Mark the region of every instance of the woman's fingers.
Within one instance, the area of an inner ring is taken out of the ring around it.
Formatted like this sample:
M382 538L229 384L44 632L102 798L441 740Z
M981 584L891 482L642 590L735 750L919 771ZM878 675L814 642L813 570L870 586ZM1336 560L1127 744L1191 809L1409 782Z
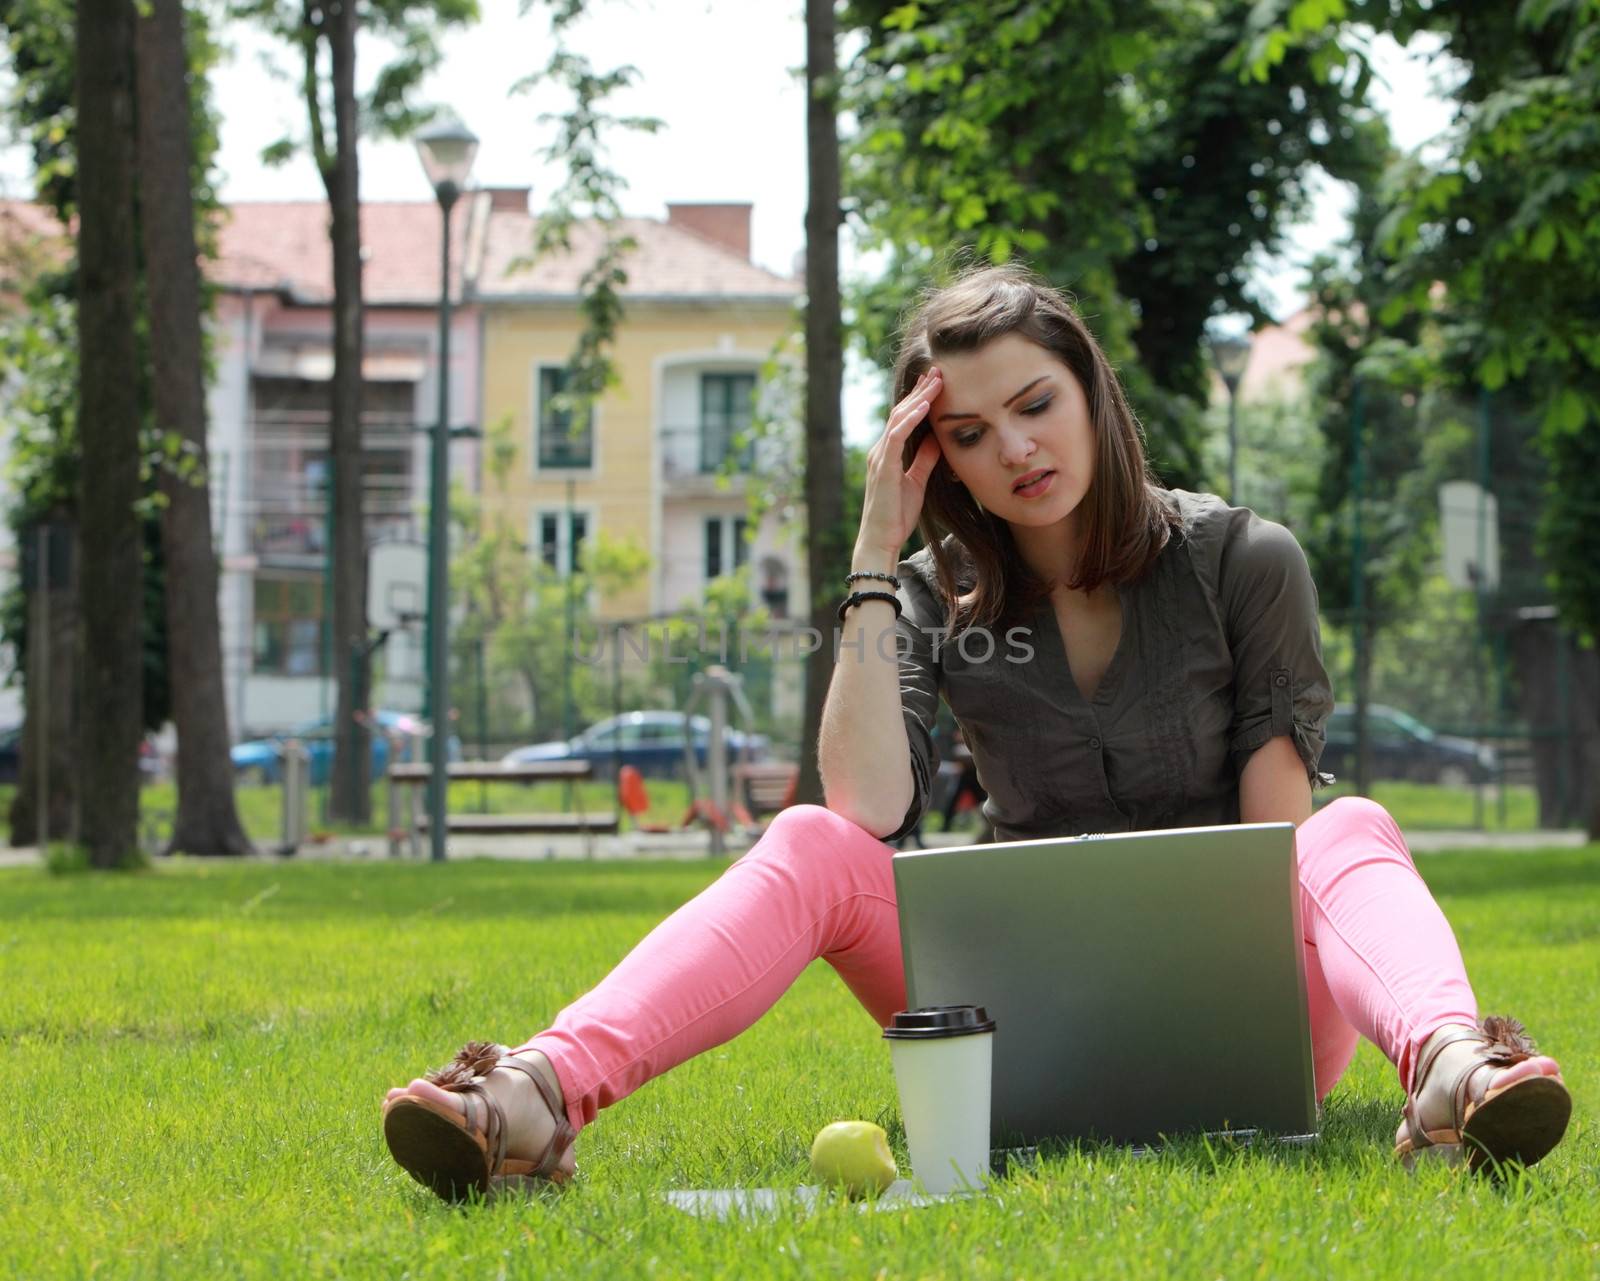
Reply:
M939 460L942 452L935 437L931 433L920 442L905 473L906 477L914 481L920 488L924 488Z
M931 369L918 380L906 397L891 413L885 436L897 435L901 438L924 417L938 393L940 380L937 370Z

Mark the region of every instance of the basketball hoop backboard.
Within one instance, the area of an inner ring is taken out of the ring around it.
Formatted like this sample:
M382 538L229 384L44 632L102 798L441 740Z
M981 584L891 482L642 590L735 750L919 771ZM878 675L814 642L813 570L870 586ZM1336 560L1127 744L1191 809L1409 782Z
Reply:
M1471 481L1445 482L1439 489L1441 543L1444 575L1451 585L1463 590L1494 591L1499 587L1500 561L1496 496Z
M426 549L423 544L412 542L385 542L369 548L367 606L368 622L372 628L388 631L423 621L426 605Z

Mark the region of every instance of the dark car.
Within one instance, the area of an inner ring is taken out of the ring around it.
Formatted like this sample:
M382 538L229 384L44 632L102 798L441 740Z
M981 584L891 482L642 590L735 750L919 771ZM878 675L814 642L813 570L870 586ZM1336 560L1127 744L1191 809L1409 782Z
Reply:
M1499 763L1495 751L1470 740L1438 733L1400 710L1379 703L1367 706L1370 769L1373 777L1461 786L1488 781L1498 775ZM1354 779L1356 725L1354 705L1339 704L1326 725L1327 741L1320 767L1345 782Z
M682 778L687 747L684 712L655 710L629 712L600 721L570 740L547 742L514 749L502 759L507 763L576 759L592 762L597 778L614 778L617 764L635 766L645 777ZM728 727L724 730L727 760L754 762L765 758L769 744L767 737ZM696 765L704 768L708 758L712 727L707 716L694 716L689 723Z
M237 778L242 782L274 784L282 781L284 743L291 738L300 741L308 751L310 784L318 787L326 782L331 771L333 752L332 720L324 719L300 727L286 734L242 742L233 747L231 754ZM370 735L371 779L382 778L389 762L391 734L402 736L403 748L400 759L420 759L425 749L426 726L416 716L390 711L373 712L373 719L384 732ZM460 742L452 735L447 748L451 760L460 760Z
M0 784L17 783L20 778L23 725L15 725L0 729ZM169 772L169 764L150 737L146 736L139 745L139 761L141 780L146 781L162 777Z

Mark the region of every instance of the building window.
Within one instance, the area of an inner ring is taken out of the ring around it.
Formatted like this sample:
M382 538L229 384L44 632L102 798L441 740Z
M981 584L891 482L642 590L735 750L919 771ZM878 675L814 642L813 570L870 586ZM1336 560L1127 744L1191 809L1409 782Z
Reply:
M543 564L561 574L566 575L581 567L581 549L589 531L589 517L587 512L559 509L539 512L535 518L535 540L537 553Z
M254 608L253 669L257 673L295 676L323 676L323 581L318 575L259 575L253 583Z
M705 522L705 577L708 582L724 575L735 572L746 563L748 552L746 538L747 520L744 516L708 517Z
M537 456L539 469L587 469L593 466L593 416L584 430L573 432L571 411L559 411L552 405L553 399L568 389L570 375L566 366L539 366L536 416Z
M749 469L753 462L753 448L747 443L735 453L735 439L751 427L755 395L755 378L753 373L707 373L701 375L701 471L708 472L718 471L731 456L736 466Z

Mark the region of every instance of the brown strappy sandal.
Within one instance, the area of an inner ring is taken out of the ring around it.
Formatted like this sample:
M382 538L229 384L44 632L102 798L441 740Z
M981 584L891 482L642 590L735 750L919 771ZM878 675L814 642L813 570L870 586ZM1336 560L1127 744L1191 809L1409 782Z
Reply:
M384 1135L392 1156L412 1177L449 1202L466 1199L474 1190L481 1195L534 1181L563 1182L571 1176L556 1167L577 1136L547 1081L531 1064L510 1057L507 1047L489 1042L469 1042L446 1067L428 1073L426 1079L445 1090L463 1095L466 1116L428 1099L406 1093L387 1102L383 1110ZM482 1080L497 1066L523 1072L534 1084L557 1122L555 1131L538 1161L506 1158L506 1119L498 1102L486 1091Z
M1537 1056L1537 1048L1521 1023L1509 1017L1489 1016L1476 1029L1460 1026L1443 1028L1426 1041L1414 1078L1414 1088L1404 1107L1402 1130L1397 1137L1396 1154L1410 1169L1420 1156L1495 1171L1506 1161L1530 1166L1549 1153L1562 1138L1570 1118L1571 1097L1560 1074L1525 1076L1500 1087L1492 1086L1495 1070L1508 1068ZM1450 1081L1430 1081L1429 1074L1444 1047L1463 1041L1477 1042L1477 1055ZM1422 1118L1444 1115L1448 1107L1449 1124L1428 1129Z

